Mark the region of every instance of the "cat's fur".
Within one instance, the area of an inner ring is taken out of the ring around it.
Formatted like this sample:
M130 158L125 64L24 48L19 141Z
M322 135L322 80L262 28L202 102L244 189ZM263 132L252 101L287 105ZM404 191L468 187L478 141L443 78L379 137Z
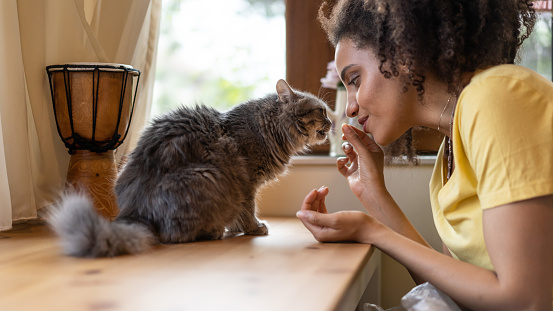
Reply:
M192 108L182 107L156 119L146 128L116 180L115 191L120 212L114 221L110 222L99 216L87 196L76 194L66 195L49 218L49 224L61 238L63 251L68 255L82 257L100 257L140 253L156 243L175 243L222 238L225 231L255 235L264 235L268 233L267 227L256 218L255 195L261 185L275 178L285 170L291 156L305 151L308 146L324 142L332 123L326 116L326 104L311 94L293 90L283 79L277 83L277 93L237 105L227 112L222 112L203 106Z

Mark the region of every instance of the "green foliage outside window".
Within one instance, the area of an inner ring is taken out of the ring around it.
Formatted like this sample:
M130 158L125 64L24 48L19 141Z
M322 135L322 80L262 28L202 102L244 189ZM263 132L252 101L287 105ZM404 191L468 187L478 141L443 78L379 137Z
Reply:
M153 116L167 111L180 105L192 105L196 103L202 103L224 110L239 103L274 91L274 85L278 79L285 77L285 43L284 0L220 0L216 1L194 0L162 0L162 17L154 93ZM519 56L519 63L538 72L548 79L552 80L552 23L551 12L539 12L540 18L536 24L532 36L526 40ZM236 23L247 21L247 28L234 28ZM234 11L230 11L225 6L232 2ZM206 2L210 5L209 9L205 9ZM237 38L223 42L230 37ZM259 50L260 46L267 50ZM214 16L220 16L218 21Z
M540 17L535 26L532 35L525 41L520 55L521 59L520 64L526 67L536 71L548 79L552 81L552 16L551 12L539 12Z
M194 0L162 0L162 18L157 58L152 117L181 105L190 105L201 103L223 110L239 103L274 91L274 86L279 79L285 77L285 43L284 0L220 0L216 1Z

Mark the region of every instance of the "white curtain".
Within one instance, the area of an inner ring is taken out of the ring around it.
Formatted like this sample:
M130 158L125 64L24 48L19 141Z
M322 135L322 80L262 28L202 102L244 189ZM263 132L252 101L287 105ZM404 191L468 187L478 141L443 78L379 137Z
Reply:
M69 155L58 134L55 124L48 80L45 66L78 62L101 62L127 64L141 71L139 89L130 130L124 144L117 149L117 159L133 148L140 130L148 118L151 105L155 70L155 61L161 13L161 0L0 0L0 230L9 230L14 221L37 218L37 211L53 203L63 190L69 161Z

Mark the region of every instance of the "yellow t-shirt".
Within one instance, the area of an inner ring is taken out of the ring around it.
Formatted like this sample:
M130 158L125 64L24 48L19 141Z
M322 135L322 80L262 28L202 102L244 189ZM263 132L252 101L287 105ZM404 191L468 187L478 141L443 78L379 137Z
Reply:
M515 65L499 65L476 73L459 96L453 123L452 141L455 169L447 184L445 174L448 165L443 160L443 143L439 152L430 184L431 202L435 224L439 235L454 257L466 262L492 270L493 266L490 260L483 237L482 218L483 210L510 203L553 193L553 83L531 70Z

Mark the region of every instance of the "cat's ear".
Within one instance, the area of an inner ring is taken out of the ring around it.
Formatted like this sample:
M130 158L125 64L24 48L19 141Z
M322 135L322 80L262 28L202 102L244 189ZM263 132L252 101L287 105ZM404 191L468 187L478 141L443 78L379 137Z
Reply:
M293 90L285 80L281 79L277 82L276 86L276 90L278 95L279 100L283 102L283 103L287 103L292 102L294 97L295 97L295 94Z

